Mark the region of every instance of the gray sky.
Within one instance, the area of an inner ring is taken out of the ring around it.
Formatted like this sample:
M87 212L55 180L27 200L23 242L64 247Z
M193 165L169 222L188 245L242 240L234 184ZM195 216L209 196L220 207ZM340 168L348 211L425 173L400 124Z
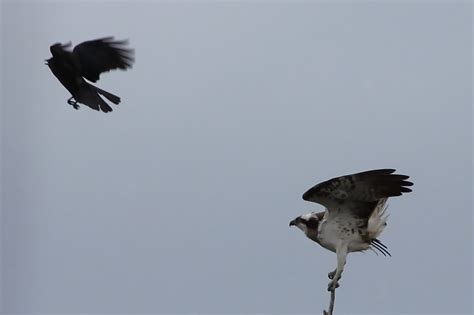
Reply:
M390 200L390 223L381 238L394 256L387 258L370 253L350 255L337 297L336 313L470 313L472 309L472 211L471 5L469 1L313 2L267 1L195 2L1 1L2 55L2 282L3 312L83 313L321 313L328 303L327 272L335 268L336 256L306 239L300 231L288 228L288 222L298 215L323 207L302 201L301 194L318 182L340 175L375 168L391 167L412 177L415 192ZM133 70L102 74L98 86L122 97L122 103L107 115L82 106L78 112L65 103L69 95L42 61L50 56L49 46L56 42L80 42L109 35L129 39L137 54Z

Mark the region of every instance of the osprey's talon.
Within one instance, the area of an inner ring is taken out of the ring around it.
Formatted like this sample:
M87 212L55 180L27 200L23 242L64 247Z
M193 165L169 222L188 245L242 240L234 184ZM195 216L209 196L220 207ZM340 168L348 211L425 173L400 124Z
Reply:
M328 287L328 291L333 291L339 287L339 283L338 282L333 280L334 281L329 282Z
M76 104L72 104L73 108L77 110L79 109L79 105L77 105L77 102Z
M333 271L328 273L328 278L332 280L334 278L336 271L336 270Z
M332 280L333 280L336 273L336 270L333 271L328 273L328 278ZM339 275L338 279L336 280L338 281L340 280L342 275Z

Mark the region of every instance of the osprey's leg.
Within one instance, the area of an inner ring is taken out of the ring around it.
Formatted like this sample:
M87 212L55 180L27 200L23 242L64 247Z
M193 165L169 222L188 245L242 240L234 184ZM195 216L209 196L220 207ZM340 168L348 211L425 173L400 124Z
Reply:
M333 275L332 280L328 285L328 291L332 291L336 289L339 286L338 281L341 277L346 261L347 253L347 244L343 244L345 243L339 245L336 249L337 259L337 267Z

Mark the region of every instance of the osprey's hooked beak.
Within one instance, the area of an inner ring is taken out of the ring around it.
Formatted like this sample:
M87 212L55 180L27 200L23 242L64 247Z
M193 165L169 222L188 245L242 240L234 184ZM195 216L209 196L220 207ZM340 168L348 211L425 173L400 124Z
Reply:
M297 222L296 223L297 219L295 219L289 222L289 224L290 228L291 226L295 226Z

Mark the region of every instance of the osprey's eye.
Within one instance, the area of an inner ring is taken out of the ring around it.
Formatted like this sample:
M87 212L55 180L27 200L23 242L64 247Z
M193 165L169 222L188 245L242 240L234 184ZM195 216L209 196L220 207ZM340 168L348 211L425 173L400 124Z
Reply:
M318 220L314 218L310 218L306 223L306 226L311 229L316 229L318 226L319 221Z

